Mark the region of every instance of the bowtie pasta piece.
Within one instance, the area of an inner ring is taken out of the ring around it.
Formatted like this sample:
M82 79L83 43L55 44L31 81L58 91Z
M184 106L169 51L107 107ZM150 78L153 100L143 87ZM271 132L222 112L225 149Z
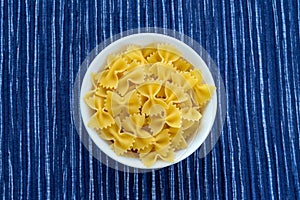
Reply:
M171 63L177 60L181 57L181 53L174 47L172 45L166 44L158 44L157 46L157 50L159 55L161 58L163 63Z

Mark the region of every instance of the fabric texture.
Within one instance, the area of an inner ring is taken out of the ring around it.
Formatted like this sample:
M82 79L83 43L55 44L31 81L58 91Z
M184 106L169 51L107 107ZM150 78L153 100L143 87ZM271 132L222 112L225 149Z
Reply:
M296 0L236 1L215 0L195 1L158 0L150 1L143 0L87 1L32 1L28 0L12 1L0 0L0 187L1 199L300 199L300 137L300 67L300 2ZM185 160L170 167L144 174L130 174L108 168L92 157L82 144L76 131L72 117L71 93L73 84L80 65L92 49L107 38L124 31L141 27L161 27L175 30L190 36L204 47L216 63L223 78L227 94L227 115L221 137L212 152L200 160L198 151Z

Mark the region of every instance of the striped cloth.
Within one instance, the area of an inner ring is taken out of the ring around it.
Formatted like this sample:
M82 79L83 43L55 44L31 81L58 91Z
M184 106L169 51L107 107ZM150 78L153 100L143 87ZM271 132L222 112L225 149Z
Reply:
M300 199L300 77L300 0L235 1L215 0L196 1L169 0L85 1L78 0L66 1L27 0L11 1L0 0L0 187L1 199L248 199ZM213 151L201 160L198 151L185 160L170 167L144 174L132 174L110 169L92 157L81 143L72 120L71 92L74 81L80 65L88 54L98 44L117 33L140 27L160 27L176 30L189 36L200 43L209 53L219 68L226 87L228 112L222 134Z

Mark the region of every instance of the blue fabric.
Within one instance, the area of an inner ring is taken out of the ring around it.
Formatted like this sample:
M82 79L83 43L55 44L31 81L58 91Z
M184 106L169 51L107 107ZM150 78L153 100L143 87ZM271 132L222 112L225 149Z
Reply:
M300 199L299 167L300 163L300 68L300 4L299 0L233 1L218 0L194 1L159 0L149 1L140 0L114 1L8 1L0 0L0 7L0 189L3 199L113 199L118 198L142 199L295 199ZM144 174L132 174L116 171L105 166L91 156L81 143L71 117L71 97L72 87L80 65L91 50L105 39L113 35L133 28L154 26L174 29L191 37L202 45L208 52L219 68L226 87L228 112L222 134L213 151L203 159L199 158L198 151L187 159L170 167Z

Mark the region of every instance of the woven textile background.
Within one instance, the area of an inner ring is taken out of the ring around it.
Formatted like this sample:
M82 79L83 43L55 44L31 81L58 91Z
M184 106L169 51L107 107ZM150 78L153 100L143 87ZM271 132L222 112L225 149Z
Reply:
M24 0L14 1L0 0L0 193L3 199L142 199L300 199L300 69L300 0L278 0L254 1L246 0L230 1L220 0L188 1L167 0L87 1L34 1ZM153 26L174 29L191 37L202 45L208 52L219 68L226 87L228 111L222 134L213 151L203 159L199 158L198 151L187 159L170 167L146 174L132 174L116 171L107 167L92 157L81 143L72 120L71 105L72 86L80 65L91 50L104 40L115 34L134 28Z

